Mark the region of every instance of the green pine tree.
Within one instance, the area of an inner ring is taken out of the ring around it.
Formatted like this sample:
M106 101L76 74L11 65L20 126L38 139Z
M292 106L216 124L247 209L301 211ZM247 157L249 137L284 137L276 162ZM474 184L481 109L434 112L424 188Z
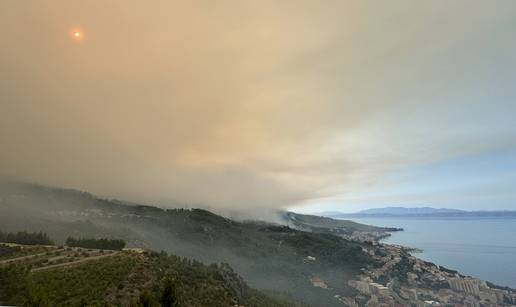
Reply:
M163 290L161 298L161 303L162 307L180 307L179 299L176 284L173 278L169 275L167 276L166 276L163 282Z

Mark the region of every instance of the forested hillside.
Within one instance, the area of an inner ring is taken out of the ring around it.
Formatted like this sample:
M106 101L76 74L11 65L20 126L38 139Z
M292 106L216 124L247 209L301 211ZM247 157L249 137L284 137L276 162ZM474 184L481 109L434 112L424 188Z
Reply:
M194 306L231 306L236 304L248 306L302 306L285 298L279 298L278 294L266 295L249 287L227 264L215 265L205 265L197 261L164 253L146 252L141 253L129 251L122 252L102 253L102 258L91 255L102 251L74 249L67 247L47 247L8 246L0 244L3 249L12 249L11 256L0 261L0 304L48 307L53 306ZM62 260L58 266L51 263L58 258ZM64 259L68 254L72 259ZM79 252L79 257L73 257Z
M251 286L261 290L272 290L288 293L295 298L314 305L323 306L339 305L334 296L348 294L353 291L346 283L359 273L361 268L376 266L375 260L363 250L369 244L349 241L329 233L313 233L296 230L285 226L269 224L264 222L237 222L201 209L164 209L148 206L128 204L122 202L100 199L88 193L29 184L9 182L0 184L0 224L4 231L44 231L59 244L64 244L67 237L84 238L107 238L124 240L128 247L142 247L154 250L162 250L207 263L229 263ZM327 288L315 287L311 281L314 277L326 282Z

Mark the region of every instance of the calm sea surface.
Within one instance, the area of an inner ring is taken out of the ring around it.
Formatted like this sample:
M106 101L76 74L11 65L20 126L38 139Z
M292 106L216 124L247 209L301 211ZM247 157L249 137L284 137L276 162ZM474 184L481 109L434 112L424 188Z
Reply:
M462 219L430 218L352 218L355 222L378 226L402 227L404 231L394 233L384 242L420 248L424 251L414 255L420 258L453 269L457 270L463 274L477 277L501 285L516 288L516 218L466 218Z

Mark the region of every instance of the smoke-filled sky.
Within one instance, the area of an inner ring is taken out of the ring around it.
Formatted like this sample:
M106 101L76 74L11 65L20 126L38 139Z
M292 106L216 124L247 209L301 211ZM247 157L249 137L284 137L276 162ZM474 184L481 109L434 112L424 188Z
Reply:
M105 196L165 205L214 206L242 209L266 207L289 208L312 212L330 210L350 211L388 205L449 207L471 209L516 209L516 3L512 1L333 1L291 0L229 1L5 1L0 3L0 172L6 175L52 185L76 188Z

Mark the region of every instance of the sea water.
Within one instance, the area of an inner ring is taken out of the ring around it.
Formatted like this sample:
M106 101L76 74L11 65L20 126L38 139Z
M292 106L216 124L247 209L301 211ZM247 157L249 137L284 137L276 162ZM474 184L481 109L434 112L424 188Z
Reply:
M516 288L516 218L415 218L411 217L395 218L376 217L372 218L351 218L351 220L361 223L378 226L401 227L405 231L395 232L383 242L418 248L423 251L414 255L424 260L456 270L463 274L477 277L504 286Z

